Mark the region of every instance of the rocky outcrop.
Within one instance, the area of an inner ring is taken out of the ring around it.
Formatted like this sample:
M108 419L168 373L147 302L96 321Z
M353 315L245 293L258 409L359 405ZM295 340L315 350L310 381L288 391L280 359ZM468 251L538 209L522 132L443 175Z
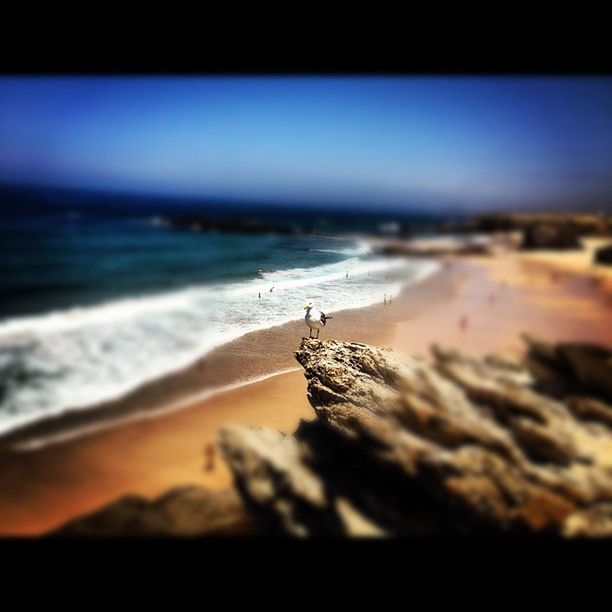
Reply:
M176 229L194 231L199 232L210 231L255 234L268 233L279 234L283 235L296 233L297 229L292 226L283 224L276 224L253 218L223 218L223 219L208 217L200 215L177 215L167 217L162 220L162 224Z
M526 358L525 364L537 381L541 388L556 395L568 398L568 406L578 400L594 405L603 403L593 398L600 397L608 403L612 403L612 352L609 348L585 343L547 343L525 335L524 339L529 349Z
M55 537L92 536L100 537L127 536L188 536L241 535L254 533L255 527L236 492L232 490L216 493L194 486L190 486L171 490L158 498L151 501L138 496L126 496L97 511L69 522L50 535Z
M537 221L529 224L524 228L521 248L524 250L551 249L558 250L564 250L581 249L582 247L580 240L581 232L578 226L570 221L564 222Z
M301 424L293 436L270 430L228 426L221 431L220 444L243 500L262 531L294 535L495 534L531 533L564 536L612 536L612 387L612 353L605 348L574 344L549 345L528 337L528 358L520 363L497 356L478 359L435 346L432 361L397 356L394 352L355 343L304 339L296 355L308 382L308 397L317 418Z
M459 233L466 232L487 233L523 231L530 226L555 226L559 225L570 226L575 234L581 237L588 236L608 236L612 234L612 217L603 215L583 213L493 213L478 215L459 221L447 221L439 225L439 231L447 233Z
M595 250L593 258L594 263L602 265L612 265L612 244L608 244L599 248Z
M477 240L466 238L467 239L429 240L401 240L393 241L380 245L375 245L373 251L382 255L396 255L410 257L425 257L460 256L491 255L491 244L487 241Z

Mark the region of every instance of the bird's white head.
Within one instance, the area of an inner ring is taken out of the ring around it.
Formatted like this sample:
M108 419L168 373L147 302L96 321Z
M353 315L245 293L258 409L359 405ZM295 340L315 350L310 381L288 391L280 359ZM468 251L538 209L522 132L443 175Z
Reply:
M309 310L313 307L312 302L310 302L304 305L304 310Z

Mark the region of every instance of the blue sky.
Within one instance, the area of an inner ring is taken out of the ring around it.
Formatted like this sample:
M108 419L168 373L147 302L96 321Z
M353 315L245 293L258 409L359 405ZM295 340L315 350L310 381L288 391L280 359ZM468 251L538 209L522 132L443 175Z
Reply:
M0 78L0 181L172 194L263 200L286 203L307 201L434 208L458 207L472 210L521 206L545 206L570 208L607 207L612 196L612 78L408 77L96 77Z

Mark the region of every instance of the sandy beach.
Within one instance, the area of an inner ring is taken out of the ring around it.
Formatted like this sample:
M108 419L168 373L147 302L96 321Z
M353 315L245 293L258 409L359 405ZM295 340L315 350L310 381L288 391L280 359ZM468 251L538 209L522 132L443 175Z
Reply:
M292 355L306 329L300 321L247 335L211 353L201 363L134 392L126 398L97 410L74 414L28 428L4 439L0 448L0 535L38 535L128 493L154 497L175 486L195 484L218 490L230 485L229 473L218 456L212 469L206 469L205 445L214 443L219 426L229 422L255 426L271 426L290 433L301 420L314 416L306 398L306 382ZM536 258L511 253L501 256L447 260L439 272L405 291L390 304L338 312L320 337L357 341L392 347L403 353L427 355L430 344L435 342L477 354L499 352L517 357L524 348L519 335L525 332L553 340L582 340L612 345L610 286L594 280L587 261L567 267L563 255ZM202 388L220 388L236 380L237 372L244 378L268 378L193 401L185 398L203 393Z

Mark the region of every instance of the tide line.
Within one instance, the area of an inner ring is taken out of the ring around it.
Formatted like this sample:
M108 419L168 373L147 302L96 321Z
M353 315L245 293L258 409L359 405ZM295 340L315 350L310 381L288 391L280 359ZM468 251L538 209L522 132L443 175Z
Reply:
M128 415L111 419L101 422L76 428L56 434L44 435L13 444L11 448L18 451L35 451L56 444L61 443L103 431L121 425L141 420L154 418L180 410L198 402L256 383L278 376L301 370L299 367L292 367L214 388L186 396L182 399L161 407L144 411L132 412Z

